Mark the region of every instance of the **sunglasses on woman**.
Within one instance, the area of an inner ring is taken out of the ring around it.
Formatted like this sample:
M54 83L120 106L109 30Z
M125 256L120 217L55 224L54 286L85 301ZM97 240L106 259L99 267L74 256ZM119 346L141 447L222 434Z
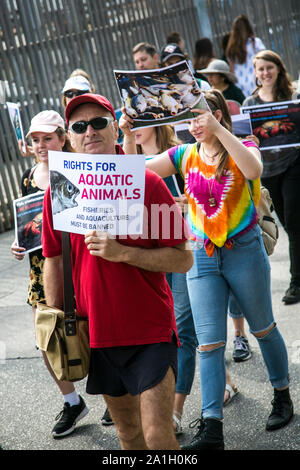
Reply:
M74 123L70 126L70 130L74 133L78 134L82 134L86 132L88 125L91 125L93 129L98 130L104 129L115 120L111 117L97 117L89 121L78 121Z
M71 90L64 92L64 96L68 98L73 98L73 97L82 95L88 93L88 91L82 91L78 90L74 91Z

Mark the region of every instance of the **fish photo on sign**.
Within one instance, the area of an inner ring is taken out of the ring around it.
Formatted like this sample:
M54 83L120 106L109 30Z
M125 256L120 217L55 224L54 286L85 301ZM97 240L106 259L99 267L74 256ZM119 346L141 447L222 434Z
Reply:
M80 194L80 190L69 180L62 174L57 171L50 170L50 175L51 198L52 202L52 211L53 215L57 214L67 209L73 208L78 206L78 204L75 200L78 195Z
M113 70L120 95L124 105L126 113L133 119L133 129L149 126L156 126L181 122L197 118L195 114L190 111L194 108L209 109L205 99L186 61L182 61L173 65L159 69L126 71L118 70Z
M71 233L84 234L89 230L97 230L108 233L113 236L130 235L142 235L144 215L145 160L136 154L123 156L102 154L84 154L76 153L76 158L72 152L63 152L48 150L50 181L51 207L52 212L54 229Z

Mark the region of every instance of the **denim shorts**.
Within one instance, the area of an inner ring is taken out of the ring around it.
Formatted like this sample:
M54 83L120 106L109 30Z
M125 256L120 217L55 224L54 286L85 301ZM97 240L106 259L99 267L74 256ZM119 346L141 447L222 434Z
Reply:
M115 397L123 396L128 393L134 396L139 394L148 389L152 388L161 382L165 376L170 366L172 367L176 381L177 375L177 341L174 333L171 343L166 342L134 346L127 346L107 348L91 348L91 355L90 368L87 381L86 390L88 394L103 394Z

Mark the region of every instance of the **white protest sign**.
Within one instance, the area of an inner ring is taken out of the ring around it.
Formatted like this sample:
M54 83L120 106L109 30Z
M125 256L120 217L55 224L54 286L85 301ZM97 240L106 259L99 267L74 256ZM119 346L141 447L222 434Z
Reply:
M142 234L143 228L144 195L145 183L145 158L140 155L96 155L49 151L49 159L50 181L53 224L54 229L79 234L84 234L90 230L104 231L114 235L131 235Z

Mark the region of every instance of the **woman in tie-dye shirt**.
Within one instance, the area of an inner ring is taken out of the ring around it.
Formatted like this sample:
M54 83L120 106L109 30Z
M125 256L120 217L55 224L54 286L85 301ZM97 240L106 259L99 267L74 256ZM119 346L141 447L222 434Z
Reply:
M270 283L270 268L257 219L256 209L260 196L260 177L262 170L260 151L253 142L238 140L231 132L231 120L225 100L216 89L204 93L210 110L194 110L200 116L190 122L189 130L196 140L195 144L177 146L150 160L147 166L163 177L180 171L185 181L185 192L188 204L188 220L195 263L187 275L189 293L199 347L202 412L199 429L191 443L183 448L190 450L197 450L210 448L223 449L222 411L225 383L225 349L227 337L227 316L228 297L231 290L247 320L251 331L258 340L274 391L273 408L266 425L267 430L277 429L288 423L293 415L293 406L289 395L288 380L288 362L285 344L274 320L272 309ZM253 202L246 183L249 179L253 195Z

